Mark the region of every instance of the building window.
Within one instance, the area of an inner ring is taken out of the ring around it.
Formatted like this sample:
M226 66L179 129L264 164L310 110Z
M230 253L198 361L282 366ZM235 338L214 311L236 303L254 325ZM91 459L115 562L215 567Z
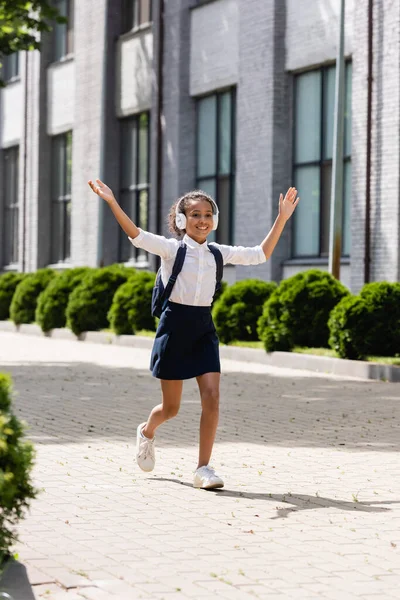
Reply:
M295 77L294 128L294 152L293 173L294 185L298 188L301 201L294 216L293 227L293 256L298 257L327 257L329 252L330 203L331 195L335 87L336 66L331 66L301 74ZM349 61L345 67L345 122L343 190L344 196L343 213L342 256L350 256L351 196L351 98L352 66Z
M3 76L5 82L11 82L15 80L19 79L19 52L15 52L2 58L3 68L4 78Z
M64 262L70 258L71 218L71 186L72 164L72 132L53 137L52 144L52 192L51 215L51 262L54 264Z
M74 47L74 0L55 0L55 6L58 10L60 15L67 18L67 23L61 24L59 23L55 23L54 28L54 61L59 61L73 53Z
M226 244L233 244L235 161L235 88L227 91L219 92L197 100L197 149L196 186L212 196L218 204L220 212L219 229L213 234L216 241Z
M123 31L127 32L146 24L150 23L152 19L152 0L123 0Z
M144 230L148 230L149 208L149 113L145 112L137 116L121 120L121 152L120 193L121 206L127 215L134 221L136 225ZM125 262L131 261L140 262L147 262L147 253L141 249L134 248L124 233L120 231L119 260Z
M12 265L18 262L19 221L18 184L19 156L19 147L17 146L3 150L3 195L4 201L3 236L4 244L3 248L4 254L3 263L6 265Z

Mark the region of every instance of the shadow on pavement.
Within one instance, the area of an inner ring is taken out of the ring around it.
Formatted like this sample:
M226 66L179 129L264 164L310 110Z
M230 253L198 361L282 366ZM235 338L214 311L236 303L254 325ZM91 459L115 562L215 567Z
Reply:
M0 592L6 592L11 595L13 600L35 600L35 598L29 580L25 566L17 561L11 561L6 567L3 575L0 580Z
M203 490L221 498L243 498L251 500L258 500L283 503L293 505L287 508L277 507L278 514L273 519L288 517L291 513L322 508L333 508L341 510L375 513L389 512L391 508L386 508L386 505L396 504L400 504L400 501L351 502L317 496L312 496L304 494L297 494L290 491L286 494L256 493L240 491L225 489L207 490ZM191 488L197 493L192 484L174 478L152 477L151 481L167 482L171 482Z
M236 443L286 447L341 447L355 451L400 451L400 384L365 381L357 381L301 375L293 377L245 372L224 373L221 380L221 417L216 443ZM138 423L146 419L152 407L160 402L160 383L146 370L106 367L90 363L47 363L8 365L0 369L12 375L16 392L15 407L17 414L28 422L30 438L37 444L62 444L102 439L133 440ZM185 383L181 409L178 417L164 425L157 434L157 445L165 447L185 447L197 444L200 412L200 401L195 381Z

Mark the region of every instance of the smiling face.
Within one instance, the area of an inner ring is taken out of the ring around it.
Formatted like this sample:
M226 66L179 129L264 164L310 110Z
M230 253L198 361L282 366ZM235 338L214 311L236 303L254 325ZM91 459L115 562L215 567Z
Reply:
M207 237L213 230L213 211L211 203L205 199L201 199L197 200L191 200L188 207L185 210L186 220L187 218L186 231L187 235L198 243L201 244L205 242Z

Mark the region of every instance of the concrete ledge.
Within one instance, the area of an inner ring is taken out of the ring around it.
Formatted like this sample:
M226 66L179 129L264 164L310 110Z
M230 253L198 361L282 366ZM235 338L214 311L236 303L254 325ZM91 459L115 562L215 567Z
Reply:
M18 326L17 325L17 330L19 333L36 336L45 337L46 335L42 330L39 325L35 324L22 324Z
M106 344L110 344L115 343L115 334L106 332L96 331L90 331L88 332L84 332L78 336L79 341L86 341L94 343Z
M0 321L0 329L1 331L12 332L17 332L17 326L11 321Z
M153 345L154 339L150 337L130 335L122 335L120 336L115 336L115 343L116 345L133 347L145 349L151 349Z
M275 352L268 354L261 350L248 348L221 346L220 351L221 357L229 359L250 362L255 362L278 367L307 370L323 373L327 373L358 378L396 382L400 382L400 367L364 361L359 361L290 352Z
M228 346L220 346L220 354L222 358L246 362L259 363L277 367L306 370L317 372L357 378L393 382L400 382L400 367L396 366L369 362L295 353L275 352L268 354L259 349ZM44 334L37 324L15 326L11 321L0 321L0 331L17 332L30 335L72 340L87 341L92 343L107 344L145 349L151 349L153 344L153 338L143 336L127 335L118 336L108 332L84 332L78 338L69 329L56 329Z
M66 328L57 328L50 331L48 337L50 337L54 339L65 339L69 340L76 341L79 339L72 331Z

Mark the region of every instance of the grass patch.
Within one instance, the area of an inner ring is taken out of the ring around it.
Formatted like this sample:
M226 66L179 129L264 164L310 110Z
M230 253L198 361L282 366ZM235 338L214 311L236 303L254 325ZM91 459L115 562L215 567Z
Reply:
M229 346L244 347L254 348L259 349L264 349L263 342L259 341L239 341L235 340L228 344ZM222 344L220 345L224 345L226 344Z
M338 356L334 350L327 348L315 348L299 347L295 347L293 351L297 353L331 357L338 358ZM370 356L366 358L366 362L376 362L376 363L392 365L396 366L400 366L400 357L388 357L374 356Z
M154 331L145 330L141 330L136 332L136 335L141 336L152 338L154 338L156 334L156 332Z

